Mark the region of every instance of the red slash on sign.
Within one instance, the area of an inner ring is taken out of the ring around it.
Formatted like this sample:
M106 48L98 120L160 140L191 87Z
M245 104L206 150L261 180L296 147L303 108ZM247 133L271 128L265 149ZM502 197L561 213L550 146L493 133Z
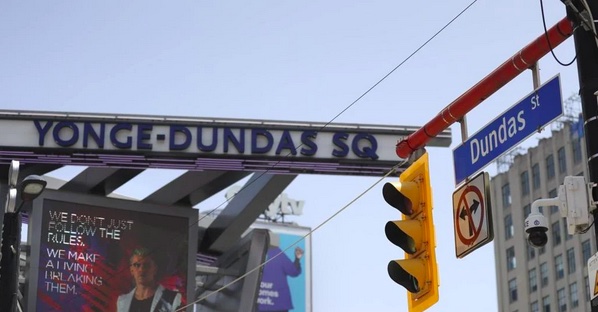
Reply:
M493 240L494 236L492 225L491 201L489 183L489 176L487 172L480 172L479 174L468 180L466 184L461 185L453 194L452 198L453 210L453 221L455 228L454 234L455 242L455 254L458 258L462 258L480 247Z
M468 231L467 237L462 233L461 222L459 221L456 222L456 231L460 241L466 245L471 245L475 243L481 233L484 217L484 207L479 207L484 204L482 194L476 186L468 185L464 190L459 199L458 208L459 206L459 218L463 220L467 219ZM470 205L467 198L473 197ZM479 216L475 215L479 208Z

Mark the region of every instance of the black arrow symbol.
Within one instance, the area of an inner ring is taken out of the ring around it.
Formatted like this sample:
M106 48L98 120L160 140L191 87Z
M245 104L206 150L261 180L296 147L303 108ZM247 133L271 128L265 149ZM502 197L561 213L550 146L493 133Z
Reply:
M473 203L469 209L471 215L473 215L477 210L479 206L479 201L478 201L474 199L473 202ZM472 236L473 236L473 221L470 216L469 229L469 235ZM466 210L467 209L463 208L460 213L459 217L464 220L467 215Z
M470 208L471 214L474 214L478 208L479 207L479 203L478 201L474 199L473 202L473 203ZM459 216L461 219L465 220L466 215L467 217L466 209L462 209L462 210Z

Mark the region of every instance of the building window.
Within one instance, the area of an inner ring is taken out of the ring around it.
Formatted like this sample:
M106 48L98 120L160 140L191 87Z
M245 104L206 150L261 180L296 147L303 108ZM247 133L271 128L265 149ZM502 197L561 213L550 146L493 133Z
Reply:
M510 271L516 268L516 260L514 247L509 247L506 252L507 262L507 270Z
M508 183L502 186L502 200L503 206L504 208L509 207L510 207L511 203L511 198L510 187Z
M530 204L528 204L523 207L523 215L524 213L523 219L527 218L531 212L531 208Z
M577 288L577 284L576 282L569 285L569 294L570 298L571 308L575 308L578 307L579 303L578 293Z
M560 147L557 153L559 168L559 173L565 173L566 171L566 158L565 149L564 147Z
M548 266L546 262L545 262L540 265L541 282L541 286L543 287L547 286L549 281L548 274Z
M552 154L550 154L550 155L546 157L546 166L547 178L550 179L551 179L555 177L555 167L554 158Z
M558 197L558 194L556 189L553 189L549 191L548 196L549 198L553 198ZM559 211L559 207L555 205L551 205L553 206L550 206L550 212L551 214L558 213Z
M564 277L564 269L563 258L561 254L560 254L556 256L555 257L555 276L556 280L558 280Z
M504 223L505 229L505 239L507 240L514 236L514 228L511 216L509 213L506 217L505 215Z
M557 291L557 303L559 308L559 312L567 312L567 302L566 293L564 288L562 288Z
M544 298L543 296L542 302L543 308L543 312L550 312L550 298L549 296L545 296Z
M536 269L534 268L532 269L530 269L528 273L529 273L529 292L531 293L536 291L537 289L537 278Z
M539 306L537 301L535 301L530 304L530 311L533 312L539 312Z
M509 286L509 299L510 303L517 301L517 285L516 278L509 280L508 284Z
M552 238L554 246L556 246L560 244L561 242L561 237L560 220L558 220L553 223L551 228L552 234Z
M532 166L532 186L534 190L538 189L540 186L540 171L538 163L537 163Z
M576 164L580 163L582 159L581 143L580 139L573 139L572 142L573 162Z
M529 244L526 244L527 254L527 259L528 261L534 259L535 257L535 248L530 246Z
M586 266L589 259L591 256L591 250L590 241L589 239L583 242L582 243L582 266Z
M521 182L521 192L522 196L528 195L530 192L529 173L528 171L523 171L520 176Z
M571 248L567 250L567 258L568 270L568 274L571 274L575 272L576 268L575 257L575 253L574 248Z

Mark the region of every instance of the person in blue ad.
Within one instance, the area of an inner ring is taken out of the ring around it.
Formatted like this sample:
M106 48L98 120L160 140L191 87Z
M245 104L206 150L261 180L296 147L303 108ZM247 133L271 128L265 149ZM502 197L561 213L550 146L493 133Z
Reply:
M258 311L269 312L286 312L294 309L291 292L288 281L288 277L294 278L302 274L301 261L304 252L302 248L296 247L294 251L294 260L291 260L282 250L279 246L280 242L278 235L270 232L270 245L267 254L267 259L273 259L264 266L258 299Z

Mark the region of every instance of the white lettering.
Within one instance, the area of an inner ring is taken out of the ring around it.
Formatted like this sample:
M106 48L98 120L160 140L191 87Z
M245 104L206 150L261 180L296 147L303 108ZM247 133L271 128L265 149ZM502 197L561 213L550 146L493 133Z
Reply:
M473 138L470 142L471 161L472 164L474 164L478 161L479 157L479 144L477 139L475 138Z
M507 119L503 117L501 122L497 129L492 130L485 136L481 138L472 138L469 143L470 151L471 163L474 164L482 157L489 155L492 151L496 149L525 128L526 123L523 110L518 112L517 117L511 117Z

